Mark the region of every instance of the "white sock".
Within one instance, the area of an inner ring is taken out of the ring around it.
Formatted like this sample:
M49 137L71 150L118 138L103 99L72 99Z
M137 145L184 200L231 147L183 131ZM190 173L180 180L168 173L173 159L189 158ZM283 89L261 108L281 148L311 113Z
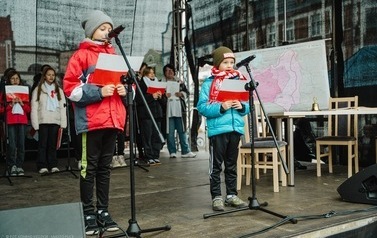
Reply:
M229 199L237 195L227 195L226 198Z

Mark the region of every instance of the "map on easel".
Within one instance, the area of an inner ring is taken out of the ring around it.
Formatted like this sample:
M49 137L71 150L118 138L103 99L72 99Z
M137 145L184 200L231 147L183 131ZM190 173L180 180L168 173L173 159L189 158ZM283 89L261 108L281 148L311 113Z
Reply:
M236 62L240 62L243 59L251 55L256 55L255 59L249 63L252 75L254 79L258 84L257 89L262 102L266 109L267 113L287 111L298 111L311 110L313 102L313 98L316 98L321 110L327 108L330 95L330 91L328 75L325 40L307 42L264 49L236 53ZM249 76L244 66L239 69L248 79Z

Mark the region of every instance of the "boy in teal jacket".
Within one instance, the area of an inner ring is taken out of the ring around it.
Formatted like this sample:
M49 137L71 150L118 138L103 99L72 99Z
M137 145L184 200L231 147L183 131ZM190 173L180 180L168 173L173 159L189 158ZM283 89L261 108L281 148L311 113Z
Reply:
M225 168L224 172L225 176L226 193L225 206L242 207L248 205L238 197L236 188L237 180L237 167L238 149L241 135L244 135L244 121L243 117L250 112L249 103L236 100L217 101L217 98L223 79L245 80L245 78L238 70L234 70L235 58L233 51L226 47L219 47L212 52L213 58L213 67L210 76L203 82L199 96L197 107L200 114L206 117L210 147L210 161L209 165L210 189L212 200L212 209L215 211L224 211L224 202L221 192L221 183L220 174L222 170L222 163L224 163Z

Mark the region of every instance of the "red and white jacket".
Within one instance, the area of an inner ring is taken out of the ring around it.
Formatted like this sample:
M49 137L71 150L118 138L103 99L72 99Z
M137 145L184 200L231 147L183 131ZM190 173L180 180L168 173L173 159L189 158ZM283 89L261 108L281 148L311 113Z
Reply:
M92 75L95 69L99 53L115 54L115 50L112 45L104 42L99 42L88 39L84 39L80 44L78 50L73 54L68 63L68 64L63 82L63 90L68 99L72 101L75 115L75 119L76 133L78 134L98 129L115 128L123 131L126 118L126 111L121 97L116 92L113 96L101 98L101 87L90 83Z
M7 103L6 110L6 123L9 125L18 124L22 124L27 125L28 123L28 116L31 110L30 103L25 101L23 106L21 106L24 112L24 114L13 114L12 111L12 107L10 103Z

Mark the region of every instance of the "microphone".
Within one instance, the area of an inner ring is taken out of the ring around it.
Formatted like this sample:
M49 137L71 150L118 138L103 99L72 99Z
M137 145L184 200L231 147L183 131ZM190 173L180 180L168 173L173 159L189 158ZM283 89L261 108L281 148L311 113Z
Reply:
M110 40L111 39L118 36L125 28L123 25L121 25L117 27L109 32L106 36L106 38Z
M252 56L249 56L246 58L242 60L238 63L237 62L236 67L237 69L241 67L241 66L245 66L246 65L250 63L248 62L250 62L256 58L256 56L254 55L250 55Z

